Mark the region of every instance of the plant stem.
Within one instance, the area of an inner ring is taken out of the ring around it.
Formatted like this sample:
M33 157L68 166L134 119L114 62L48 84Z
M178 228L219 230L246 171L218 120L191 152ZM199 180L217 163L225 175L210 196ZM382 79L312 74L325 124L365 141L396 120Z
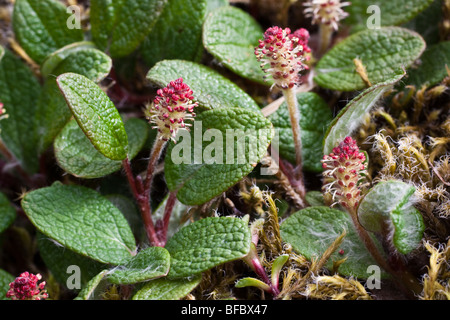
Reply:
M294 171L294 178L302 183L303 178L303 174L302 169L303 169L302 148L301 134L300 121L300 114L297 100L294 88L283 89L283 94L285 98L288 107L293 135L294 143L295 147L296 163L296 167Z
M330 45L332 37L333 32L333 28L331 26L324 24L320 24L319 30L320 38L318 54L319 58L320 57L326 52Z
M139 205L141 215L147 235L148 239L153 246L162 246L160 241L157 236L153 222L151 212L151 210L148 198L138 190L137 181L133 175L129 159L128 158L122 161L130 187L135 198Z
M274 285L269 278L269 277L266 272L265 269L261 263L259 256L258 256L255 244L252 242L251 244L251 248L249 254L243 259L246 264L256 273L261 280L269 286L270 290L270 292L275 299L280 293L279 288L274 286Z
M385 269L387 272L392 273L392 269L391 268L381 254L367 231L362 227L358 220L356 210L350 208L348 211L352 219L353 224L360 238L369 252L381 268Z
M162 231L160 237L161 241L163 245L164 246L167 240L167 234L171 215L177 199L176 196L176 192L170 192L166 204L163 218Z
M144 195L150 199L150 194L151 186L153 179L153 177L157 162L160 157L162 151L167 141L160 139L160 134L158 134L155 141L150 154L150 157L147 168L146 175L144 182Z
M398 269L399 268L393 269L391 266L381 254L367 231L361 226L357 218L357 213L355 209L353 209L348 211L352 219L354 225L357 231L359 236L363 242L369 252L375 260L379 266L389 273L394 276L394 280L398 282L407 295L411 296L411 292L415 295L420 294L422 287L417 279L407 270L402 263L402 268Z

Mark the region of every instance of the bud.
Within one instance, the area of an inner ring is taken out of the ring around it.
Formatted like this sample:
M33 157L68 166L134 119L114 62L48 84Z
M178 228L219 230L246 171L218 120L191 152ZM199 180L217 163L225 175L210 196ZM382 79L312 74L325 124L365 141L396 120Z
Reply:
M192 125L185 122L191 120L195 117L193 110L198 104L192 102L193 98L193 92L187 84L183 83L183 79L179 77L179 79L172 81L165 88L157 90L157 95L153 102L145 111L147 118L151 123L155 124L154 128L158 129L161 139L165 140L174 139L178 130Z
M256 58L261 62L261 68L272 76L276 86L282 89L292 88L300 83L299 73L307 68L303 62L305 60L304 55L305 49L301 41L304 43L306 34L302 31L299 31L302 40L294 34L291 35L291 30L288 28L283 29L279 27L276 26L268 28L264 34L264 39L259 41L259 45L255 49ZM307 46L305 47L309 50Z
M325 170L323 171L324 182L323 191L331 194L335 202L333 205L338 203L346 208L356 209L361 199L361 192L359 184L362 175L366 174L366 167L364 163L366 159L364 153L360 152L355 140L350 137L346 137L338 146L334 148L331 154L323 156L322 165Z
M297 38L298 45L300 45L303 47L303 51L302 55L304 56L306 60L310 60L311 56L310 57L311 49L308 45L309 39L310 39L310 35L308 30L303 28L300 28L295 31L289 35L289 39L293 40L293 38Z
M6 298L10 298L13 300L42 300L48 298L48 295L45 289L46 282L44 281L38 284L38 283L43 277L39 274L35 275L28 272L23 272L20 276L15 279L15 281L9 284L10 288L6 294Z
M341 3L340 0L310 0L304 4L307 7L304 11L306 17L312 17L312 24L316 24L327 25L332 27L332 29L337 30L339 21L347 17L349 15L342 8L342 7L350 5L350 2L345 2Z

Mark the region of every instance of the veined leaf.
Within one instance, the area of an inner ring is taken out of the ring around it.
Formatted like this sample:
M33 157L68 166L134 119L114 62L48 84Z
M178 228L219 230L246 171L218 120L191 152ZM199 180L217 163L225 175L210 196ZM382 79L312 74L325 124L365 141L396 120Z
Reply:
M20 44L31 58L40 65L48 55L62 47L71 43L83 40L83 34L82 29L72 28L68 28L68 22L70 15L67 11L67 9L61 2L54 0L16 0L13 15L13 24L14 32Z
M425 227L422 216L418 210L414 208L411 197L415 191L414 187L401 181L390 180L381 182L374 186L366 195L363 199L358 209L358 218L362 226L369 231L383 233L387 236L392 230L394 231L392 241L398 251L405 254L415 249L419 245L422 238Z
M171 265L169 273L169 278L177 278L186 277L198 274L220 264L241 258L247 255L250 249L251 237L250 230L246 222L242 219L229 217L223 217L219 218L204 218L183 228L169 239L165 248L169 251L171 258Z
M202 112L197 118L190 133L186 131L180 131L183 140L175 144L171 143L168 149L165 162L165 173L168 186L171 191L177 190L177 198L185 204L192 205L202 204L221 194L251 172L266 153L273 135L273 129L271 123L260 114L240 108L220 108ZM214 141L210 144L206 141Z
M359 59L362 63L366 70L368 80L374 85L385 82L401 72L401 70L409 67L421 55L425 48L425 43L420 35L410 30L398 27L385 27L380 29L370 30L365 30L352 35L336 45L321 58L316 67L317 74L313 79L322 87L334 90L347 91L360 90L366 88L366 84L356 70L354 59Z
M103 90L96 84L84 76L73 73L65 73L57 78L58 85L66 100L68 105L81 128L86 135L99 152L112 160L122 160L127 157L128 141L123 122L117 110L112 102Z
M199 103L199 107L207 110L210 109L226 107L240 107L256 111L260 110L255 101L246 93L235 84L215 71L203 65L192 62L180 60L163 60L155 65L147 74L147 78L153 83L160 87L164 87L171 81L182 77L185 83L188 84L193 91L194 98Z
M93 190L82 186L68 186L56 183L51 186L35 190L25 195L22 201L22 207L31 221L39 231L63 245L78 253L104 263L121 264L132 258L136 250L135 240L131 230L126 220L122 214L113 204Z

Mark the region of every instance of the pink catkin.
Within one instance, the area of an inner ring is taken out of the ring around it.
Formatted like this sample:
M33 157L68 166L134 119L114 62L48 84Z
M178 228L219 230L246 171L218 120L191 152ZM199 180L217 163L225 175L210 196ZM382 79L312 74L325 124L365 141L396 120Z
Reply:
M43 277L39 274L35 275L31 273L27 272L23 272L22 274L9 284L10 288L6 295L7 298L11 298L13 300L42 300L48 298L48 295L45 289L46 282L44 281L38 284L38 283Z
M191 120L195 117L194 109L197 105L197 103L193 103L193 92L187 84L183 82L182 77L171 82L164 88L157 90L157 95L154 100L152 105L146 110L147 116L151 123L155 124L154 128L158 129L163 140L174 139L178 130L191 125L186 123L186 121Z
M307 45L307 39L309 39L309 34L305 29L291 34L291 30L288 28L283 29L277 26L267 28L264 34L264 40L259 40L259 44L255 49L255 54L264 72L268 73L274 81L275 85L282 89L288 89L300 84L299 72L308 68L303 62L305 60L304 53L311 51Z
M346 137L329 155L325 155L322 160L324 182L323 188L326 193L331 193L334 201L347 208L356 208L360 200L361 191L358 185L362 174L366 173L366 167L364 163L366 159L364 153L360 152L356 142L350 137Z

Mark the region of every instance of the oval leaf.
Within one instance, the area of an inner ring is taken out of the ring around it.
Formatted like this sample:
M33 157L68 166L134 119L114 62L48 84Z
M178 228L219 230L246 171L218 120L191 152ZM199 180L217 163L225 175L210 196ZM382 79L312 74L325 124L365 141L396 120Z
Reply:
M358 218L362 226L369 231L389 233L394 229L393 239L393 243L399 252L406 254L413 250L419 245L423 235L424 227L423 219L419 211L412 206L411 197L415 191L414 187L404 182L392 180L381 182L374 186L366 195L362 201L358 209Z
M54 146L55 156L59 166L69 173L79 178L90 179L99 178L117 171L121 169L122 165L122 161L118 160L112 160L106 157L101 153L92 145L75 120L72 120L67 124L56 138L54 142ZM125 128L129 142L129 154L128 156L130 160L134 158L144 145L148 136L148 125L143 119L133 118L125 121Z
M56 136L68 122L72 115L63 96L58 88L55 77L63 73L72 72L82 75L95 82L99 82L105 78L109 73L112 66L112 62L111 58L102 52L92 47L91 43L82 42L67 46L50 55L42 67L42 73L47 72L49 75L46 79L37 104L36 119L39 136L39 152L42 153L51 145Z
M273 135L273 129L271 123L260 114L239 108L221 108L202 112L195 120L192 132L180 131L183 136L182 141L176 144L170 143L166 157L165 166L165 175L169 189L173 191L178 191L177 198L185 204L192 205L202 204L221 194L251 172L257 164L266 153ZM203 141L206 135L206 140L215 142Z
M320 96L315 93L309 92L297 93L297 98L300 115L300 124L302 135L302 145L303 165L305 170L316 172L322 172L322 167L320 160L322 157L322 142L324 138L324 134L333 119L333 115L328 105ZM279 152L280 156L294 164L295 162L295 147L293 139L289 113L286 102L283 102L275 113L269 117L273 125L278 132L280 141L279 146Z
M48 55L62 47L71 43L83 40L83 33L81 28L69 28L68 23L70 15L67 11L67 9L61 2L54 0L16 0L13 15L13 24L14 32L21 46L36 63L41 64Z
M308 259L319 258L338 236L346 229L347 233L342 243L339 248L345 253L341 255L337 252L333 253L326 265L331 270L334 261L340 260L346 258L345 262L339 266L338 272L343 275L348 276L354 276L361 279L365 279L372 274L367 272L367 268L372 265L376 265L376 263L360 239L352 223L351 219L347 213L339 210L323 206L316 206L303 209L295 213L284 221L280 226L281 236L284 241L292 245L295 251L303 255Z
M63 246L51 239L39 233L37 237L37 243L39 250L39 255L49 269L51 273L60 284L65 288L69 285L71 286L70 290L79 291L83 287L95 276L101 271L108 267L107 265L93 260L85 256L79 254ZM79 278L75 279L74 275L79 275ZM78 283L81 287L77 288Z
M202 56L203 51L202 40L202 27L206 11L206 0L170 0L164 8L164 9L156 24L144 42L141 49L142 56L145 62L150 66L164 59L180 59L194 61L199 61Z
M60 89L63 94L72 113L83 131L97 150L107 157L113 160L124 160L127 156L128 141L123 122L117 110L112 102L103 90L96 84L87 78L81 75L73 73L66 73L57 77L57 82Z
M142 0L138 1L132 0L122 0L115 12L116 15L115 22L111 39L110 52L113 58L123 57L131 53L137 48L150 32L155 24L168 0Z
M136 293L131 300L178 300L186 296L200 283L202 278L201 274L198 275L184 279L171 279L163 278L154 280L149 282L138 291Z
M110 36L112 33L114 26L116 22L117 13L123 1L121 0L97 0L90 3L90 18L91 30L92 38L96 45L102 50L106 50L109 44Z
M124 265L115 268L108 274L108 281L109 281L115 284L132 284L158 278L165 276L169 272L170 264L170 255L166 249L159 247L151 247L141 251Z
M404 76L404 72L394 78L382 83L373 86L365 90L346 105L333 120L328 129L325 135L323 150L323 154L329 154L335 146L347 136L350 136L362 123L366 114L367 114L383 95L386 92Z
M263 30L257 21L246 12L238 8L230 6L225 6L211 12L203 25L203 43L207 51L217 58L219 62L232 71L245 78L264 84L270 84L269 82L265 82L263 78L265 74L262 70L259 63L256 58L254 52L259 40L263 35Z
M349 6L345 7L345 11L349 13L349 17L344 20L345 23L349 25L355 25L370 26L371 21L370 17L377 13L379 14L380 26L388 26L399 25L413 19L418 14L429 6L434 0L410 0L406 3L402 0L392 0L388 1L378 0L377 1L371 0L352 0ZM378 8L370 7L372 6L377 6Z
M167 243L166 248L169 252L171 256L171 265L168 277L175 278L186 277L200 273L220 264L242 258L247 255L250 249L251 237L250 230L246 222L241 219L229 217L225 217L215 218L205 218L198 221L183 228L172 237Z
M40 85L37 79L25 63L8 50L5 50L4 56L0 62L0 101L4 106L9 117L0 121L1 137L2 141L24 169L30 173L34 173L38 170L37 133L35 130L37 124L37 120L34 115L36 111L36 100L41 91Z
M322 57L316 67L317 75L313 79L322 87L334 90L347 91L360 90L366 87L365 83L357 72L353 60L356 58L360 60L366 69L369 81L373 84L381 83L399 74L399 70L409 67L422 53L425 48L425 42L419 34L407 29L396 27L387 27L383 28L370 30L365 30L348 37L334 47Z
M450 41L445 41L429 47L423 54L421 57L421 65L416 69L411 69L408 78L407 83L416 86L419 90L422 85L432 86L438 83L444 79L448 75L447 72L446 66L450 68Z
M172 80L182 77L185 83L188 84L193 91L193 95L201 108L210 109L226 107L238 107L245 108L256 111L260 110L255 101L245 92L232 82L215 71L203 65L192 62L180 60L165 60L156 64L147 74L147 78L153 83L160 87L164 87Z
M58 242L62 245L78 253L104 263L121 264L130 259L136 253L135 240L128 224L121 212L110 202L93 190L80 186L68 186L56 183L50 187L42 188L31 192L25 195L22 201L22 207L29 218L39 231Z

